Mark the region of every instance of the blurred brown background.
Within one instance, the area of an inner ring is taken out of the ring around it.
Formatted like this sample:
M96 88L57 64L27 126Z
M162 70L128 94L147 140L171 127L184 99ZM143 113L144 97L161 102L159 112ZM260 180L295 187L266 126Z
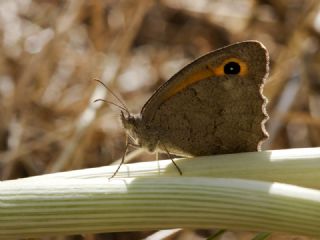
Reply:
M222 46L242 40L255 39L264 43L270 52L271 70L264 92L269 99L268 111L270 116L267 127L271 137L264 145L264 149L275 149L320 146L320 1L300 0L168 0L153 1L149 0L72 0L66 1L42 0L1 0L0 5L0 174L1 180L30 176L59 171L109 165L122 156L125 146L125 135L119 120L119 109L101 102L93 103L96 98L103 98L118 103L104 88L92 79L97 78L105 83L124 100L131 112L139 112L144 103L159 86L183 66L197 57ZM84 239L141 239L149 233L92 235ZM201 235L186 231L169 239L203 239ZM251 239L247 233L233 233L226 239ZM132 161L155 159L155 156L142 153ZM67 239L83 239L82 237L71 237Z

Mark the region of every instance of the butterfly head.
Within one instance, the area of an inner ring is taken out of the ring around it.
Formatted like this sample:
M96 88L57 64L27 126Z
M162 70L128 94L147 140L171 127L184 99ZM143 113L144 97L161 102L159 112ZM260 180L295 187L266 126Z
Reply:
M157 147L158 143L158 138L156 132L151 130L144 122L142 119L141 114L135 114L137 115L129 114L125 114L122 110L121 113L121 119L123 126L130 137L137 145L146 149L150 152L154 152Z

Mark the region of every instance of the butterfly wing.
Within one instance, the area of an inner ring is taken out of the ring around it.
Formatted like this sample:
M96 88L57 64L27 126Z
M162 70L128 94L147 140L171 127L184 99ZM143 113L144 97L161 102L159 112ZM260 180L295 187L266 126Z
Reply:
M265 110L266 100L262 93L262 87L268 72L268 55L264 46L256 41L246 41L222 48L201 57L185 67L158 89L145 105L141 112L142 119L145 125L154 132L156 132L160 143L158 147L163 150L163 145L171 153L188 156L204 155L250 151L256 151L260 146L260 142L266 138L267 134L264 128L264 123L268 117ZM230 69L226 69L228 63L232 63Z

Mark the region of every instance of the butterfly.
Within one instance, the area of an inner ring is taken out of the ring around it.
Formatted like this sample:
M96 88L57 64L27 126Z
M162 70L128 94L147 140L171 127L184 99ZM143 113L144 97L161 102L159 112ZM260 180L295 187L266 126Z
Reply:
M259 151L262 143L268 136L264 125L268 118L266 110L267 99L262 94L263 88L269 69L269 57L266 49L259 41L244 41L218 49L199 58L187 65L174 75L157 90L146 103L139 114L131 114L126 108L121 113L121 120L124 128L133 141L135 146L144 148L150 152L165 152L175 155L189 157L242 152Z

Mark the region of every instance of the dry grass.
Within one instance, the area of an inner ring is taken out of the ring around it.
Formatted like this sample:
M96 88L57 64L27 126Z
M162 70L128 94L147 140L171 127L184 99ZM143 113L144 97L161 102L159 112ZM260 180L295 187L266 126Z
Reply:
M111 164L123 155L126 137L119 121L119 109L105 104L93 103L95 98L105 98L116 102L105 89L92 80L98 77L124 99L131 112L138 112L153 91L186 63L198 56L217 48L240 40L255 39L262 41L271 53L271 75L264 92L270 99L268 110L271 117L267 127L270 133L270 140L264 145L265 149L320 146L320 2L303 0L259 1L246 0L236 1L190 1L168 0L113 1L93 0L46 1L32 0L27 1L5 0L0 3L0 174L1 180L25 177L51 172L91 167ZM151 233L119 233L86 236L82 239L139 239ZM169 239L203 239L193 232L185 231ZM234 233L227 239L250 239L247 233ZM154 159L154 156L140 154L140 160ZM275 235L272 239L286 239ZM81 239L75 236L67 239Z

